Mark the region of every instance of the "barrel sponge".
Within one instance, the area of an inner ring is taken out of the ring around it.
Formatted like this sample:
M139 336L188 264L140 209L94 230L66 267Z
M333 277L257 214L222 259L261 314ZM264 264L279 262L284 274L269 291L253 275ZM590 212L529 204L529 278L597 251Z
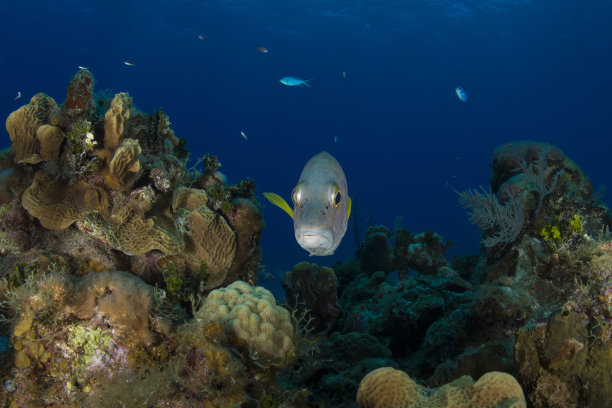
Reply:
M99 155L100 158L105 164L101 172L106 185L113 190L124 190L130 186L131 179L129 173L134 173L140 170L139 156L142 150L139 144L138 140L128 138L122 141L121 145L114 151L107 149L103 150Z
M224 280L235 256L236 250L236 240L234 232L227 222L224 217L205 206L201 206L189 214L188 218L189 230L185 235L186 246L183 255L186 270L192 274L197 275L203 272L207 273L206 289L212 289L218 287Z
M114 150L120 146L121 139L127 132L127 127L131 109L132 107L132 98L126 93L120 93L115 95L108 110L105 115L104 128L105 133L104 138L104 148Z
M82 181L78 181L71 185L60 179L48 179L41 170L35 174L32 185L25 190L22 199L22 204L32 217L37 217L44 228L55 230L60 230L69 227L72 223L90 213L95 212L107 215L108 209L108 197L102 188L92 186Z
M471 377L463 376L450 383L435 389L431 389L418 385L404 372L388 367L384 367L375 370L366 375L360 384L357 395L357 402L361 408L505 408L526 408L526 404L522 389L514 377L508 374L499 372L492 372L484 374L475 384Z
M16 161L31 164L35 164L44 160L40 153L41 146L41 142L37 135L37 131L39 127L49 122L49 118L52 112L56 110L58 106L54 99L42 93L38 93L31 98L30 103L21 107L9 115L6 121L6 128L11 139Z
M185 187L179 187L173 192L172 205L172 209L175 213L182 208L191 211L195 210L202 206L207 205L208 201L208 197L205 190Z
M242 281L236 281L227 287L214 290L207 297L203 305L196 314L196 318L201 321L218 321L227 331L246 344L252 352L270 363L283 363L290 360L295 350L293 339L294 331L289 312L282 307L277 305L271 292L264 288L259 286L254 287Z

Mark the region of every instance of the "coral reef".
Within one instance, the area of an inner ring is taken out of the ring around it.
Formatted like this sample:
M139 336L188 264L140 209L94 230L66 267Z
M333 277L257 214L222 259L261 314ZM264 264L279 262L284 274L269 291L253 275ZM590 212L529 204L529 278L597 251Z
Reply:
M371 227L354 258L332 267L337 279L338 304L343 313L326 323L332 323L331 331L321 334L315 363L304 362L292 380L294 384L306 385L316 391L313 399L325 405L338 405L357 390L358 383L368 371L384 366L399 368L427 387L441 387L465 375L475 379L494 371L505 372L515 376L524 387L528 403L536 407L551 407L563 399L569 407L573 404L605 407L604 398L612 393L603 385L590 392L588 384L600 384L585 374L602 376L608 369L612 316L612 253L606 232L610 225L610 211L593 193L590 182L575 164L554 147L532 142L521 142L500 147L495 151L491 192L473 201L482 206L479 216L490 216L513 199L520 204L520 227L515 237L502 241L501 223L483 229L481 255L447 260L443 254L451 245L431 230L415 235L396 225L392 235L385 227ZM570 334L551 322L561 310L577 314L586 337ZM569 362L560 361L550 368L551 355L565 355ZM594 353L584 365L571 357L588 354L591 349ZM299 309L299 305L287 304L292 313ZM489 238L498 241L491 246L484 241ZM287 295L296 291L288 284ZM399 281L389 273L397 270ZM304 291L313 292L311 282ZM549 345L547 340L560 338ZM558 334L549 333L546 327Z
M133 271L148 282L164 282L163 275L171 264L180 273L185 292L200 293L241 278L255 284L260 256L259 239L263 225L261 210L253 199L253 183L245 180L232 187L217 179L203 187L203 178L210 177L217 167L205 168L204 174L187 168L184 146L169 127L170 121L160 110L150 115L136 111L127 92L116 94L111 100L97 101L93 93L93 77L88 70L80 70L72 79L67 90L65 102L60 106L51 98L43 94L36 94L29 104L12 113L7 120L7 129L13 143L14 161L21 164L6 163L2 169L2 201L8 205L18 196L26 212L40 223L22 219L20 229L26 229L35 240L24 243L24 238L8 229L2 237L3 247L37 251L50 246L58 249L57 239L64 240L68 236L88 243L82 247L105 247L119 251L96 255L84 262L98 262L104 257L102 264ZM20 208L16 203L4 210L2 224L9 226ZM215 200L221 194L227 204L219 205ZM106 112L102 114L93 106L107 106ZM99 240L101 244L92 244L92 239ZM60 236L52 230L65 231ZM45 162L35 168L30 165Z
M481 231L481 255L447 260L444 253L452 244L431 230L414 235L396 223L391 233L385 226L371 226L353 258L332 268L299 263L283 279L287 298L281 306L265 288L256 286L261 252L259 245L264 222L251 179L229 185L216 156L205 154L189 168L185 141L173 134L168 117L160 110L149 115L138 111L127 93L94 93L92 72L81 70L70 80L62 106L41 92L8 117L6 126L13 147L0 153L0 381L0 406L63 407L304 407L342 406L521 407L606 406L611 396L606 374L611 371L612 303L612 246L608 239L612 216L578 166L555 147L534 142L504 144L494 151L490 189L459 191L460 199Z
M60 272L54 272L35 281L33 274L28 276L28 280L18 291L13 299L14 305L21 312L12 333L11 341L15 350L15 390L12 396L20 407L40 402L50 403L55 400L78 400L91 389L94 384L112 375L115 370L138 369L154 361L161 362L166 361L171 340L167 337L169 326L155 306L160 299L155 299L154 289L135 277L124 272L105 272L87 275L79 280Z
M611 331L607 322L601 322L596 326L589 326L577 312L565 309L557 313L546 322L521 328L517 334L515 350L515 358L518 369L518 376L530 400L538 407L571 407L582 406L603 407L609 403L612 392L609 376L612 371L612 345L610 341Z
M357 393L357 402L361 408L401 408L408 407L443 408L526 408L526 404L522 389L515 379L509 374L498 372L491 372L484 375L475 382L468 376L461 377L448 384L432 390L419 386L405 373L389 367L383 367L371 372L362 380Z
M257 290L250 296L271 307L258 310L265 316L260 338L237 355L230 347L230 335L217 323L192 319L191 309L214 288L243 279L255 285L261 256L259 241L264 224L261 209L254 197L254 184L247 179L230 186L211 161L203 173L187 166L185 142L174 135L168 117L160 110L150 115L135 110L129 94L94 93L92 72L81 70L70 81L61 107L49 96L37 94L24 106L9 115L6 125L13 146L0 154L0 339L11 339L0 353L4 386L0 391L0 406L172 406L176 407L233 406L263 398L267 391L284 394L276 381L275 369L258 367L257 353L278 353L279 348L266 346L267 324L275 324L290 337L292 328L287 312L275 305L274 298ZM276 337L283 354L291 354L290 342L279 333ZM275 356L278 366L283 358Z

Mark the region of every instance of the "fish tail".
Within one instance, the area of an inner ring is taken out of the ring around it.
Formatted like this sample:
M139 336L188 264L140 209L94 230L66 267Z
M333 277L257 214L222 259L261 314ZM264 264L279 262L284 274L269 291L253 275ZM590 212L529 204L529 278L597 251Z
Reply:
M310 81L314 79L312 77L311 79L305 80L303 82L304 85L308 87L312 87L307 83Z

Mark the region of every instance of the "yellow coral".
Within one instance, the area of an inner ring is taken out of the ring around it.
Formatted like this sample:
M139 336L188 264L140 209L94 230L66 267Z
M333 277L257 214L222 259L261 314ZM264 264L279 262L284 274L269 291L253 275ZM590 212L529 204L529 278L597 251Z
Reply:
M40 145L40 155L43 161L48 161L56 157L57 157L64 137L63 133L59 127L45 124L39 127L36 132L36 137L39 141Z
M119 243L119 249L123 252L129 255L141 255L154 249L158 249L166 254L179 254L184 248L184 242L176 229L160 218L155 217L145 219L141 213L134 213L126 221L117 227L115 231L115 235Z
M148 345L152 343L155 337L151 329L150 318L153 293L153 288L134 276L124 272L103 272L99 273L91 273L78 280L71 289L73 294L64 307L64 310L80 319L89 319L96 315L103 317L108 323L116 336L129 345L144 344Z
M37 137L37 130L43 125L48 123L50 114L58 107L54 99L42 93L38 93L32 97L29 104L23 106L10 114L6 121L6 128L13 144L13 148L17 162L23 162L31 164L35 164L47 159L41 155L41 137L45 145L45 154L49 151L50 139L57 143L57 131L51 139L46 131ZM60 148L57 144L52 150Z
M25 191L22 197L22 205L32 216L39 219L42 226L48 229L58 230L66 228L78 219L91 212L108 213L108 201L105 191L101 188L92 186L84 182L80 181L70 185L59 179L49 179L44 176L43 172L39 171L35 175L32 185Z
M526 404L522 389L516 380L509 374L498 372L491 372L484 375L475 383L470 376L463 376L450 383L435 389L428 389L417 384L404 372L388 367L384 367L375 370L366 375L361 382L357 394L357 402L361 408L505 408L525 408Z
M140 169L139 154L142 152L138 140L132 139L126 139L122 141L122 145L113 152L107 149L99 153L99 159L105 163L101 173L107 186L114 190L123 190L129 187L134 178L130 178L130 173L137 173Z
M242 198L237 198L232 201L232 214L230 222L236 236L236 255L228 273L232 281L238 277L246 281L249 276L255 276L257 272L254 265L258 265L261 257L259 242L264 226L263 214L253 200Z
M418 393L418 386L407 374L402 371L394 369L390 367L384 367L373 371L366 375L362 381L358 390L357 397L357 402L361 408L410 408L417 407L416 397Z
M206 281L205 289L212 289L219 286L225 279L236 252L236 241L234 232L223 217L205 206L202 206L188 214L189 231L184 234L185 244L185 250L180 257L172 257L168 260L173 262L179 270L184 270Z
M175 213L180 209L185 209L189 211L193 211L202 206L207 205L208 201L208 197L206 191L199 189L183 187L178 187L174 192L172 200L172 209Z
M111 150L116 150L119 146L122 138L127 132L127 123L130 117L130 113L132 106L132 98L126 93L120 93L115 95L110 107L105 115L104 128L105 132L104 139L104 148Z
M230 333L247 344L252 352L266 359L267 364L283 364L290 361L294 351L293 337L294 331L289 312L281 306L276 305L274 297L267 289L258 286L254 287L242 281L236 281L227 287L212 291L196 315L197 319L203 321L217 321Z

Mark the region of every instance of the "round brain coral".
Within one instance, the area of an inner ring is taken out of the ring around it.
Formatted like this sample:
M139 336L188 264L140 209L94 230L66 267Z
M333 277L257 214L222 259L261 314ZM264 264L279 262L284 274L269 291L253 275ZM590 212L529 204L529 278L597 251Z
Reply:
M266 363L281 365L291 360L295 347L293 341L294 330L289 312L282 307L277 305L271 292L264 288L257 286L253 287L242 281L236 281L227 287L211 291L203 305L197 313L196 318L204 322L209 321L218 321L226 330L248 346L252 353L251 357L263 357Z
M383 367L373 371L364 377L359 387L357 395L357 402L361 408L505 408L526 408L526 404L522 389L514 377L508 374L499 372L491 372L484 375L475 383L471 377L463 376L450 383L435 389L431 389L418 385L405 373L390 367Z

